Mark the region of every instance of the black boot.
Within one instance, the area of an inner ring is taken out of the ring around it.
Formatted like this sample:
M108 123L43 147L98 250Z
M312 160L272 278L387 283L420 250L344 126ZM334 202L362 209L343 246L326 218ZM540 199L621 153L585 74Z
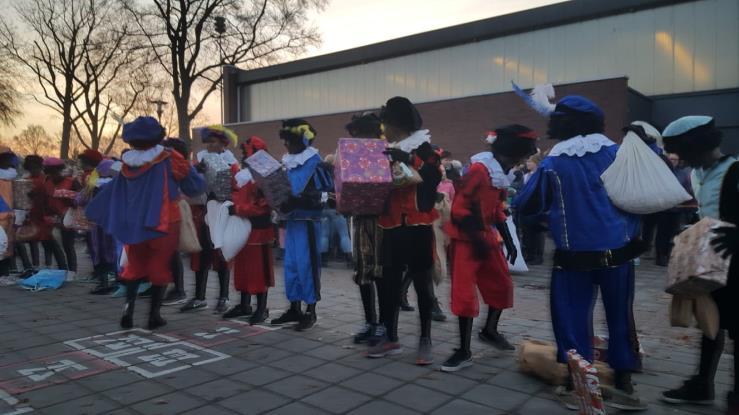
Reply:
M472 327L473 325L473 318L467 317L459 317L459 326L460 346L450 358L445 361L441 367L441 370L445 372L455 372L471 365L472 365L471 349L470 348Z
M406 273L403 278L401 287L400 308L403 311L415 311L415 308L411 306L408 302L407 296L408 290L413 280L412 276Z
M184 271L182 261L178 252L174 254L172 259L171 266L174 282L174 286L167 294L163 302L163 305L167 306L183 304L187 301L186 293L184 287Z
M286 324L291 323L295 323L300 321L302 317L301 305L302 304L298 301L290 303L290 308L279 317L271 321L271 325L277 326Z
M316 311L316 304L308 304L306 311L302 316L295 328L296 331L304 331L309 329L313 327L317 320Z
M220 314L225 313L228 308L229 302L229 285L230 273L227 267L226 269L218 270L219 286L219 298L216 306L214 310L214 314Z
M264 292L256 295L257 301L257 309L252 315L249 321L250 325L255 325L260 324L266 321L269 315L269 311L266 306L267 306L267 297L268 293Z
M479 338L483 341L488 343L500 350L515 350L515 347L511 345L503 335L498 332L498 323L502 310L499 310L489 307L485 328L479 332Z
M361 299L363 306L365 318L365 326L354 336L354 344L360 344L368 342L375 335L375 328L377 325L377 315L375 303L375 299L376 295L375 291L375 287L373 283L363 284L359 286Z
M428 283L429 285L429 290L431 294L432 298L432 321L443 322L447 320L446 316L441 309L438 299L435 295L434 290L434 285L433 278L430 278Z
M126 290L126 300L124 306L124 311L120 321L121 328L126 329L131 329L133 326L133 318L135 303L137 297L140 280L130 281L124 283Z
M668 403L679 404L684 403L702 405L712 405L715 398L714 381L720 358L724 348L725 340L725 334L724 330L719 330L717 337L713 340L705 336L702 336L700 356L699 373L688 380L679 388L667 391L662 394L662 400Z
M148 327L149 330L153 330L166 325L168 323L161 316L160 312L164 295L167 286L160 286L152 285L151 307L149 316Z

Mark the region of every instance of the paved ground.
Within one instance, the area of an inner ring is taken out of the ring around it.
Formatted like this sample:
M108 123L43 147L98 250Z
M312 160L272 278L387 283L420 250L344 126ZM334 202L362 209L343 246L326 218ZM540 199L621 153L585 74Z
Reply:
M358 293L347 270L337 264L323 271L323 298L318 307L319 325L307 333L249 326L235 322L224 322L208 311L184 315L169 307L164 311L170 325L155 334L140 330L115 334L122 300L85 294L91 286L73 282L54 292L29 293L15 287L0 287L0 414L40 413L51 414L221 414L244 413L297 414L340 413L363 414L550 414L568 413L555 402L548 386L517 371L516 352L500 353L474 340L475 366L456 374L444 374L434 367L422 368L413 365L417 335L416 313L401 313L400 338L407 347L404 354L392 359L369 360L361 355L363 349L353 346L350 337L362 319ZM644 263L638 269L635 309L640 338L646 353L644 373L636 376L640 393L651 403L648 414L719 414L721 408L669 407L658 403L658 394L692 373L696 359L697 331L669 328L666 316L669 296L663 293L663 270ZM552 339L548 308L548 281L546 265L516 277L516 308L503 314L502 329L516 344L527 338ZM456 346L456 320L434 324L435 355L439 364ZM721 406L731 381L731 356L722 359L717 388ZM274 316L285 306L279 271L278 286L269 295ZM149 300L141 299L138 304L136 324L143 327ZM438 288L438 295L446 302L450 286L447 282ZM214 299L217 279L212 275L208 299ZM600 315L596 320L596 330L605 333Z

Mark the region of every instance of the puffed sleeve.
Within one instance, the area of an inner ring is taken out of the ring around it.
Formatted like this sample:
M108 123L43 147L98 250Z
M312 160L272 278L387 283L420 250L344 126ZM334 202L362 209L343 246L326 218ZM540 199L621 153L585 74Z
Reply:
M206 184L202 175L196 171L194 167L181 155L175 151L172 151L170 157L172 172L176 182L177 181L181 191L189 197L196 197L204 193L206 189Z

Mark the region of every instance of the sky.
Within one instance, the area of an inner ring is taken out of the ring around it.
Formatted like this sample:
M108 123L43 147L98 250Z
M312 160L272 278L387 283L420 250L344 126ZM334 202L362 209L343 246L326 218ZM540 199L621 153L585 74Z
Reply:
M321 13L312 15L311 19L322 34L322 46L307 51L305 57L325 54L441 28L546 5L563 1L564 0L330 0L329 4ZM9 137L24 129L30 123L41 124L50 133L56 135L61 129L61 120L57 114L35 102L31 97L24 97L23 116L17 118L14 126L0 126L0 137ZM213 93L204 110L209 122L219 122L219 96Z

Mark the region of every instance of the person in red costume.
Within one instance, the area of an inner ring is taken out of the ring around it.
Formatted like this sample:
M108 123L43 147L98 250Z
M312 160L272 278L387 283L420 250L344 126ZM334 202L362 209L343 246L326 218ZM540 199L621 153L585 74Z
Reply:
M228 207L230 214L250 219L252 227L247 243L234 259L233 269L234 277L234 288L241 293L241 302L222 315L226 319L252 315L249 321L251 325L263 323L268 317L267 301L268 289L274 286L274 273L272 255L272 246L275 240L274 226L271 221L271 209L263 193L257 186L245 162L248 157L261 150L268 150L265 143L260 137L252 136L241 144L242 156L241 167L237 164L232 166L233 179L232 206ZM257 299L257 309L252 312L251 301L251 295L255 295Z
M43 172L43 158L37 155L29 155L24 159L23 167L28 173L28 177L32 182L32 188L29 194L31 201L31 208L28 219L29 223L35 228L35 232L30 242L32 262L34 268L40 264L40 255L38 245L40 241L44 250L45 264L48 268L52 263L52 255L56 258L59 268L66 269L66 261L64 253L58 243L52 236L52 232L53 226L46 216L46 207L47 201L45 184L46 182L46 177Z
M452 287L452 311L459 319L460 348L441 366L441 371L454 372L472 364L470 345L473 319L479 315L478 289L489 309L487 324L480 334L480 338L501 349L513 349L496 328L502 310L513 307L513 286L501 241L505 244L509 261L514 264L517 253L512 237L506 225L507 209L507 189L510 184L509 173L512 168L536 152L537 135L529 128L519 125L510 125L495 130L495 135L490 137L492 150L474 155L470 169L462 178L455 195L451 211L451 219L445 228L451 239Z
M379 217L379 225L383 230L383 269L382 278L378 280L378 296L380 307L380 322L385 330L377 330L376 339L371 340L367 357L378 358L400 353L401 348L397 335L397 326L403 277L406 272L412 277L418 300L421 328L416 365L430 365L433 361L430 333L434 298L432 288L432 272L434 261L434 238L432 225L439 215L434 208L436 200L436 190L442 176L439 155L431 148L429 130L422 130L422 118L413 104L405 97L394 97L387 101L381 112L381 116L389 146L386 152L392 161L394 169L412 173L421 179L420 183L399 186L392 190L385 213Z
M73 207L75 194L83 188L77 180L72 177L63 175L63 172L66 166L63 160L55 157L46 157L43 162L44 172L46 176L45 184L46 198L46 215L57 218L59 223L61 223L64 216L69 209ZM68 229L60 224L61 232L62 246L66 260L66 265L58 264L59 268L69 270L73 279L77 269L77 258L74 243L75 243L76 231L72 229ZM64 191L68 193L61 193L58 191Z

